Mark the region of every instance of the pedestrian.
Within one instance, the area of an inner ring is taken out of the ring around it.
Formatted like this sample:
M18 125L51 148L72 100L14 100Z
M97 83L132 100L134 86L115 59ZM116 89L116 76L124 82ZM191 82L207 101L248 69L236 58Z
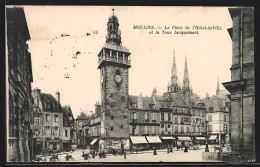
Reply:
M126 159L126 151L124 151L124 159Z
M170 152L173 152L173 149L171 145L170 148Z
M167 147L167 153L169 153L169 147Z
M154 151L154 155L157 155L156 148L155 146L153 147Z
M102 158L102 154L100 150L99 155L100 160Z
M113 147L112 152L112 153L115 157L115 149Z
M103 150L103 158L106 158L105 152Z

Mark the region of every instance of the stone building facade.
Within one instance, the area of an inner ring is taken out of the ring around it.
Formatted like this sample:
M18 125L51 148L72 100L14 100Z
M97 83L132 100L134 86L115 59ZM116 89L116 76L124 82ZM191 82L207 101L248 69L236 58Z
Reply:
M32 118L32 109L31 84L33 81L32 69L31 60L31 55L28 51L28 46L26 43L30 38L30 36L23 8L6 8L6 30L7 34L6 39L6 49L8 64L8 93L7 91L8 99L8 109L6 113L7 117L7 151L7 162L29 162L33 156L32 147L32 132L31 128Z
M227 82L223 83L224 87L231 93L230 97L231 109L231 139L232 157L241 157L241 161L249 161L251 162L255 160L255 83L254 60L254 8L230 8L229 10L233 23L233 28L228 30L230 34L232 41L233 52L232 55L231 78L231 82Z
M32 126L34 133L34 151L37 155L43 151L46 153L53 150L57 151L61 151L65 149L71 149L71 142L73 134L72 128L74 123L73 122L73 116L70 107L66 106L63 108L60 103L60 93L56 91L56 99L50 94L42 93L40 89L37 88L32 91L32 95L34 103L33 108L33 116L34 122Z
M88 123L89 119L89 116L83 112L81 112L79 116L76 119L76 129L77 143L77 147L80 148L85 146L86 145L85 143L84 128L85 124Z
M101 50L98 54L98 68L100 71L101 102L101 116L100 120L101 132L100 130L101 136L99 142L99 146L100 150L114 148L123 147L127 141L129 137L129 122L128 97L128 83L129 75L128 71L131 66L130 55L130 51L126 47L122 46L121 37L121 33L119 29L119 22L117 17L113 14L108 20L107 27L107 33L106 42Z

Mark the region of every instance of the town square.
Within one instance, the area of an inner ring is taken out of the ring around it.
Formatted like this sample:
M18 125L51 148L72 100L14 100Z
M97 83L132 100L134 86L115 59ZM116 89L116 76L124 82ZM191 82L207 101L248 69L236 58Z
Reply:
M7 72L7 133L7 162L12 163L26 162L33 163L49 162L54 163L73 163L80 162L89 163L124 162L255 162L255 126L254 51L254 9L249 7L182 7L72 6L35 6L6 6L6 61L8 65Z

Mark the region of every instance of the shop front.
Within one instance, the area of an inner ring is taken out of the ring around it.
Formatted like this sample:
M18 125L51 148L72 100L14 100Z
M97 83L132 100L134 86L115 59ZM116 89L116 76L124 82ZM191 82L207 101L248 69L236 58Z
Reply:
M171 136L161 136L161 137L163 148L172 147L174 147L176 145L175 141L176 143L176 138Z
M191 138L189 137L178 136L177 139L177 145L176 143L177 148L179 148L190 147L192 144L193 146Z
M135 152L146 150L149 148L149 145L145 137L146 136L130 136L130 151L132 152L136 151Z
M194 144L199 144L203 145L206 144L206 138L204 137L194 137Z
M98 151L99 149L99 144L98 139L93 139L90 144L90 149L93 150Z
M208 140L209 142L209 144L218 144L219 140L218 139L218 135L211 135Z
M149 149L153 149L156 148L157 149L161 149L162 147L162 142L160 138L158 137L160 136L146 136L146 138L149 144Z

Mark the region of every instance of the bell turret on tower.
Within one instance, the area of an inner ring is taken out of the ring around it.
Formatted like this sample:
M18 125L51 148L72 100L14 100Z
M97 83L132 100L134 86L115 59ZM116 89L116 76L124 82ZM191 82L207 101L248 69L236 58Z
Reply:
M188 74L187 59L185 55L185 65L184 72L183 83L182 88L183 90L190 89L190 83Z
M121 42L121 31L119 29L119 24L118 19L114 14L114 9L112 9L112 16L110 16L107 24L107 33L106 42L109 43L113 44L114 45L119 45L123 44Z
M118 19L114 14L114 9L112 9L113 13L111 17L110 15L107 25L107 31L106 42L101 50L98 55L98 68L101 69L104 65L108 64L112 64L118 66L129 68L131 67L130 52L126 47L122 46L121 37L121 32L119 29L119 23Z

